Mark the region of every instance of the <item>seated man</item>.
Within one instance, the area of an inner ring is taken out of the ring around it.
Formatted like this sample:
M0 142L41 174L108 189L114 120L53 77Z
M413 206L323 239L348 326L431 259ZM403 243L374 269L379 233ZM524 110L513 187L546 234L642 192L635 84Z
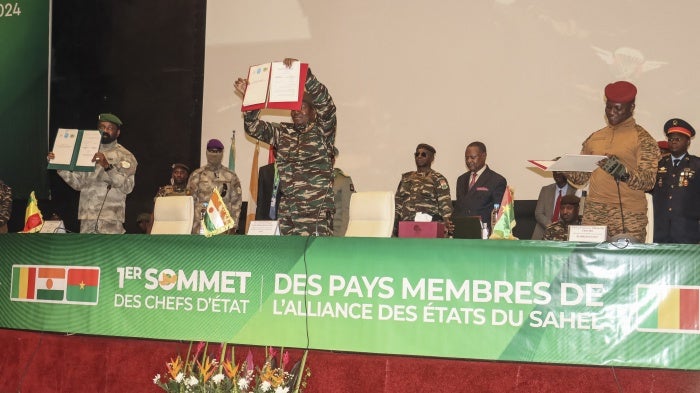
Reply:
M578 190L574 187L569 185L563 172L552 171L552 175L554 183L541 188L535 210L536 225L531 240L542 240L544 232L547 226L559 220L561 200L565 195L573 195Z
M580 199L574 195L566 195L561 198L560 209L560 217L558 221L550 225L545 229L544 236L544 240L568 241L568 237L569 225L580 225L579 210Z
M399 221L414 221L417 212L431 215L434 221L445 221L446 228L450 228L450 219L452 212L450 189L446 177L431 169L431 165L434 160L436 150L432 146L422 143L416 147L415 155L416 171L406 172L402 176L395 195L395 234L397 230Z

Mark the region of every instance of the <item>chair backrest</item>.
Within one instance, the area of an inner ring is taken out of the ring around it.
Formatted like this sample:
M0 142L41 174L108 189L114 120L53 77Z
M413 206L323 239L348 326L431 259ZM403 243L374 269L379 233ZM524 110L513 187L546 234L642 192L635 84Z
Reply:
M646 228L646 236L645 243L653 243L654 235L654 210L653 199L651 193L645 193L646 197L647 205L647 218L648 220Z
M151 230L151 234L190 234L192 230L194 211L194 205L192 196L168 196L166 197L157 197L155 203L153 225Z
M394 201L394 193L390 191L377 191L375 192L357 192L352 194L350 203L348 228L345 234L346 237L391 237L393 231L395 210Z

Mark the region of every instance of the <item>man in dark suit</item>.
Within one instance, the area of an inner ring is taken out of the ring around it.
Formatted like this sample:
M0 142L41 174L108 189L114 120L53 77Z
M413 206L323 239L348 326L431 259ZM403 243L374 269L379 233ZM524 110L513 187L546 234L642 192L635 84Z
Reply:
M562 197L575 194L576 188L568 184L565 174L562 172L553 171L552 174L555 183L542 187L540 192L535 210L536 225L533 233L531 239L536 240L542 240L546 228L559 220L559 212L557 209L557 201L561 202L560 194Z
M652 192L654 207L654 243L685 243L696 244L700 242L700 177L700 157L688 154L688 149L691 139L696 133L693 127L682 119L675 118L667 121L664 126L664 131L668 138L670 155L662 158L659 162L655 186Z
M273 220L277 219L276 211L278 211L280 199L278 189L275 199L275 210L270 210L276 174L276 163L272 162L259 168L258 181L258 190L256 202L256 209L255 220ZM274 213L274 218L270 215ZM279 183L279 177L277 176L278 181Z
M453 217L476 216L481 216L481 220L487 224L491 233L491 213L495 204L500 204L504 195L507 183L505 178L492 170L485 164L487 155L486 146L481 142L472 142L467 147L465 153L465 161L469 171L461 175L457 180L457 197Z

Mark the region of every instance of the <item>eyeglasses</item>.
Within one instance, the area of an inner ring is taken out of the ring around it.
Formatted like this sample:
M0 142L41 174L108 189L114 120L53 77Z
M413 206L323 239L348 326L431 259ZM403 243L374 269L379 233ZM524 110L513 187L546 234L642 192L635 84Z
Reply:
M415 152L414 155L416 157L427 157L427 153L425 152Z
M667 138L669 142L681 142L682 140L682 138L678 136L670 136Z

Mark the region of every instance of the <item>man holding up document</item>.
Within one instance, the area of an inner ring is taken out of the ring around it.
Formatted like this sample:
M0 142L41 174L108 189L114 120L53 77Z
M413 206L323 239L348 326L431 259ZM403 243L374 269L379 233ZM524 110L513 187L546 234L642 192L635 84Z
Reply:
M92 160L95 164L94 171L82 171L58 170L58 175L75 190L80 191L78 218L80 222L80 233L121 234L125 232L123 225L125 218L125 203L126 197L134 188L134 179L137 163L134 155L117 142L123 122L111 112L98 115L98 128L101 132L100 149L93 155ZM54 152L48 152L49 162L55 158Z
M278 216L281 235L311 235L332 236L334 207L333 180L333 169L332 160L337 122L335 105L326 87L307 68L303 91L303 100L299 109L291 111L292 123L275 123L259 120L260 110L246 110L244 116L245 132L252 137L275 147L279 179L278 189L280 200ZM249 80L239 77L234 86L239 93L245 96ZM288 71L300 66L297 60L287 58L282 62Z
M656 142L645 129L636 123L633 114L637 89L633 84L625 81L619 81L607 85L605 89L606 103L604 111L609 125L591 134L584 142L581 154L608 156L598 163L599 167L592 172L566 172L567 178L576 185L583 185L589 180L589 189L583 214L583 225L606 225L609 239L621 235L633 237L637 242L642 242L646 239L647 207L645 192L654 186L660 152Z

